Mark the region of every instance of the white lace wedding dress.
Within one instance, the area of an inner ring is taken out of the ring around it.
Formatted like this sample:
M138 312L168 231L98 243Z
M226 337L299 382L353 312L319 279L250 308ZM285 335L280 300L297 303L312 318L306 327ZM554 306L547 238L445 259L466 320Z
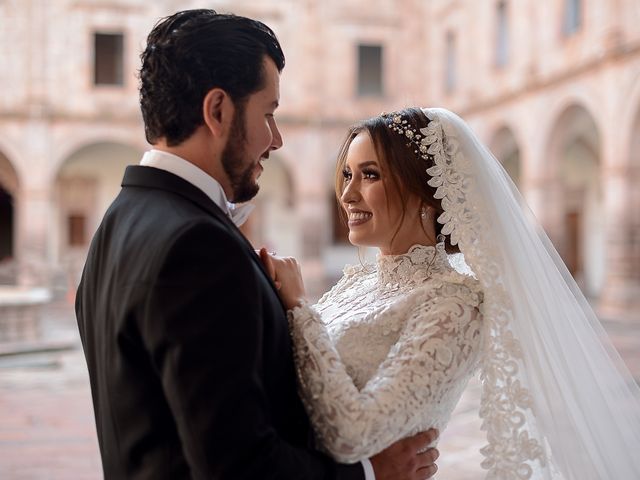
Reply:
M340 462L354 462L373 455L400 439L431 427L443 430L468 381L478 366L481 347L482 317L481 312L482 295L479 284L473 277L459 273L451 266L443 245L435 247L416 245L403 255L378 257L375 265L346 267L343 278L315 305L298 307L289 313L302 399L310 416L321 447Z

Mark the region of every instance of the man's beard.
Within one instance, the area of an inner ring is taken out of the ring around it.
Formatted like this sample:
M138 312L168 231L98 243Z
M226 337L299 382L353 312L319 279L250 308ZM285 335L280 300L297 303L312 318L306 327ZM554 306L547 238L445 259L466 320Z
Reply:
M245 150L246 137L245 118L245 105L238 105L232 123L229 139L222 153L222 164L225 172L228 177L231 184L232 196L229 200L235 203L239 203L248 201L255 197L259 190L259 186L253 179L253 173L255 166L251 163L244 167L247 162Z

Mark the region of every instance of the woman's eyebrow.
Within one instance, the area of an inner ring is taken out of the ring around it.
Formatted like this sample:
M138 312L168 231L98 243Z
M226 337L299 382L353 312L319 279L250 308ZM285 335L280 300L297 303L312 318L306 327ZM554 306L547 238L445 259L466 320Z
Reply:
M361 168L366 167L371 165L376 166L378 166L377 162L373 161L366 161L359 164L357 165Z

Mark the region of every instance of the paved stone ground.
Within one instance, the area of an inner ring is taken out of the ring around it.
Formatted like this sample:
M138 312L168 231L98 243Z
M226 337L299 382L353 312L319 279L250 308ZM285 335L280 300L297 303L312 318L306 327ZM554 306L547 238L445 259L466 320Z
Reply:
M62 302L48 309L42 327L47 339L70 342L73 348L65 351L0 357L0 479L23 480L87 480L102 478L86 368L76 331L75 322L69 306ZM479 385L474 379L456 410L451 422L440 443L441 456L439 479L454 480L474 480L482 478L479 449L484 443L477 412ZM605 321L605 326L636 378L640 380L640 320L633 322Z
M65 342L73 348L65 351L37 353L0 357L0 479L31 480L85 480L102 478L102 474L86 367L70 306L62 302L48 309L42 324L42 334L47 340Z

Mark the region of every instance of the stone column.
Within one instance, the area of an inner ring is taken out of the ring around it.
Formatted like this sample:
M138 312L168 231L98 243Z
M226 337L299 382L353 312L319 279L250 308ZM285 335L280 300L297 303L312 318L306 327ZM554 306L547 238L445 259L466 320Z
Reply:
M326 211L326 196L318 195L310 192L302 197L298 208L301 245L301 260L307 293L312 298L317 298L326 288L322 252L327 243L328 229L332 226Z
M640 316L640 211L633 206L640 205L640 192L637 187L640 177L638 169L634 172L627 168L606 171L604 177L605 204L606 220L605 218L607 245L606 243L607 271L605 284L599 306L600 312L605 316L612 316L617 318L638 320Z
M28 74L25 79L25 85L27 96L23 109L26 119L22 127L22 145L25 159L29 159L29 167L21 177L21 187L19 207L17 212L17 245L18 273L17 284L25 286L47 286L48 281L49 247L49 234L51 194L49 181L50 125L48 119L47 84L46 55L49 50L47 46L48 16L51 13L47 3L42 0L34 0L25 3L27 18L27 28L29 32L26 54L28 61Z
M527 203L534 213L538 221L542 226L561 256L565 255L566 251L565 210L564 203L563 186L559 180L543 176L531 178L525 178L523 182L523 192Z
M563 186L554 167L554 163L548 160L549 154L545 146L547 141L539 138L540 132L531 124L525 132L526 142L519 146L521 167L521 183L520 188L526 202L561 256L564 249L565 237L565 212Z
M17 214L18 241L16 247L17 252L16 256L19 260L17 284L26 286L44 286L48 284L49 268L49 256L50 216L50 202L51 194L48 185L33 185L27 181L21 192L21 197Z
M21 176L20 201L16 214L17 220L16 224L17 232L16 259L18 259L18 284L28 286L48 286L49 268L51 261L51 234L54 221L51 214L52 196L52 180L55 176L50 171L49 157L50 153L50 125L44 117L43 105L31 105L29 114L30 118L24 122L22 129L22 143L24 147L24 158L29 160L29 167L24 169Z

